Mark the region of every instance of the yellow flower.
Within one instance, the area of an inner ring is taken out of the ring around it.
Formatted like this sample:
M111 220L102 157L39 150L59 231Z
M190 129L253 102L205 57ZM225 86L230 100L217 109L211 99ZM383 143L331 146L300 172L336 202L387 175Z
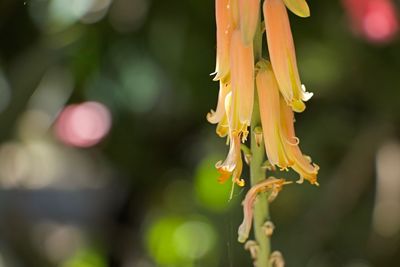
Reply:
M311 163L309 157L303 155L299 147L299 139L296 137L294 129L294 116L293 112L279 93L279 87L270 63L266 60L262 60L257 64L258 70L256 78L256 82L260 106L260 113L266 151L267 156L269 161L272 165L277 166L281 169L286 169L290 167L300 175L300 181L306 179L312 184L317 184L317 176L319 168L317 165Z
M305 88L301 83L298 72L294 44L287 12L283 0L269 0L264 2L263 8L265 20L266 33L269 52L271 63L281 92L287 104L296 112L301 112L305 109L305 105L303 101L306 101L312 97L312 93L305 92ZM292 6L297 1L285 1Z

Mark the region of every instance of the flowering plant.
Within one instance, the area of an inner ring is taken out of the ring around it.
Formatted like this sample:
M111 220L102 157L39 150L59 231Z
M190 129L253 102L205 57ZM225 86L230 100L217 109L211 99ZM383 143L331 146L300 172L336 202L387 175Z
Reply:
M308 17L310 13L307 3L303 0L266 0L262 3L258 0L216 0L217 52L216 67L214 80L219 82L219 92L217 108L206 116L209 122L217 125L216 131L219 136L226 138L230 148L226 159L215 164L220 174L219 182L224 183L231 177L233 183L232 192L235 185L244 186L246 181L241 177L243 167L242 150L246 162L250 165L251 187L244 200L244 220L238 231L239 242L246 242L254 220L255 241L248 241L245 246L251 253L257 267L270 266L275 263L284 264L280 253L269 253L269 237L272 224L269 219L267 204L273 200L284 185L291 182L273 177L266 178L266 170L286 170L290 168L299 174L298 184L307 179L311 184L318 185L317 178L319 167L307 156L302 153L299 147L299 138L295 136L294 123L294 113L302 113L306 107L305 102L312 97L312 93L307 92L301 83L297 67L295 48L286 7L300 17ZM269 61L262 56L262 42L265 29L269 56ZM251 135L251 149L244 146L250 133ZM264 23L261 19L263 13ZM267 160L263 161L266 154Z

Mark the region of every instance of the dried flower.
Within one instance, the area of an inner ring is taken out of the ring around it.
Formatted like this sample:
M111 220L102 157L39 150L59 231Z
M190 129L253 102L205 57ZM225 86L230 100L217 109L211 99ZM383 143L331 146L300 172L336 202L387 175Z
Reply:
M238 230L238 242L244 243L247 239L249 235L251 229L253 216L253 209L254 203L259 193L265 192L271 189L271 192L276 192L276 194L282 189L283 185L287 184L284 179L277 179L273 177L264 180L258 184L252 187L248 192L242 204L243 205L244 217L243 221Z

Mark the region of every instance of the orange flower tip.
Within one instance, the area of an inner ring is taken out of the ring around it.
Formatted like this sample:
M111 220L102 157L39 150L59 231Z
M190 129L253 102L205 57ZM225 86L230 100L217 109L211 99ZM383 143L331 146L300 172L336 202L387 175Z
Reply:
M305 18L310 16L310 10L308 5L306 1L304 0L284 0L284 2L287 8L292 12L298 16L301 17Z
M306 107L303 101L299 100L293 100L293 103L292 101L291 106L294 112L300 113L304 111Z
M219 182L217 183L224 184L230 177L232 175L228 172L226 172L222 173L221 171L220 176L217 181Z

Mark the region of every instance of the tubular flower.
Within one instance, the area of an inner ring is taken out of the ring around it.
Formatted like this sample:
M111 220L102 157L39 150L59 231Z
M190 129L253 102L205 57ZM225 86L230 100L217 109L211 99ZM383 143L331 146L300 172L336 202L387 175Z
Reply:
M305 107L304 101L306 101L312 97L312 93L305 92L305 88L301 83L298 72L294 44L287 12L283 0L269 0L264 2L263 8L264 14L267 39L268 46L272 67L279 85L279 88L287 104L296 112L300 112L304 111ZM286 3L292 4L296 2L303 2L301 1L287 0Z
M220 88L220 92L217 110L216 112L212 112L208 114L208 120L213 123L218 123L217 130L218 135L222 137L228 136L228 139L230 147L227 157L224 161L220 161L216 163L216 167L220 174L218 181L223 184L226 181L232 176L232 181L240 186L244 186L244 181L241 176L243 165L241 154L241 146L240 148L241 140L246 141L248 133L247 128L247 124L241 122L239 118L239 112L238 105L239 107L238 90L232 91L229 84ZM219 114L219 110L223 110L221 115ZM220 99L223 98L223 101Z
M219 136L227 139L229 150L227 158L216 163L216 167L220 174L218 181L222 183L232 178L233 183L243 187L244 181L241 177L243 166L241 151L241 143L246 141L252 117L254 101L254 84L257 84L262 127L256 136L256 142L264 139L265 149L269 162L273 168L278 167L282 170L293 169L300 175L300 181L307 179L313 184L317 184L318 166L314 164L300 151L298 138L295 137L293 111L300 112L305 109L304 101L308 100L313 94L306 92L301 84L297 68L295 52L288 16L285 5L297 15L304 17L309 16L309 9L307 3L303 0L265 0L263 6L268 45L271 61L261 60L257 65L257 74L255 78L254 56L253 43L255 34L261 27L259 20L261 0L216 0L217 50L216 79L219 83L219 93L216 109L207 114L207 118L210 123L217 124L216 131Z
M233 91L237 92L237 100L240 101L237 105L239 117L239 120L243 123L250 125L251 117L253 108L254 94L254 63L253 46L252 42L248 47L244 45L241 39L240 30L235 30L232 35L231 48L231 82Z
M226 181L232 176L232 181L240 186L244 186L244 181L241 177L242 170L243 166L241 155L240 142L240 136L236 133L230 134L230 147L228 155L224 162L221 161L217 162L215 166L220 174L220 176L218 180L220 183L224 183Z
M241 122L238 115L239 111L238 106L239 105L238 92L237 90L229 92L226 96L224 105L226 112L226 118L228 125L227 131L229 136L229 141L230 147L228 155L224 162L217 162L216 167L220 173L219 182L221 183L225 182L228 178L232 176L232 181L240 186L244 186L244 181L241 176L243 165L241 154L241 146L240 148L241 140L246 141L248 133L247 129L247 125Z
M217 39L217 51L216 68L214 73L216 74L214 80L224 80L229 74L229 66L230 48L230 44L231 36L233 28L233 19L231 10L230 5L230 0L215 0L216 17Z
M227 82L220 80L220 89L216 111L212 111L207 115L207 119L214 124L218 124L217 129L217 134L222 137L228 136L230 147L228 155L226 159L217 163L216 167L220 173L219 181L224 182L231 176L234 183L240 186L244 186L244 180L240 178L243 165L242 161L240 143L246 141L248 133L247 129L250 124L252 113L254 97L254 66L253 45L245 46L242 41L240 30L235 30L232 34L230 53L230 70L231 74Z
M244 243L248 238L251 229L253 214L253 206L258 194L271 190L271 194L277 195L284 185L289 183L282 179L278 179L271 177L267 179L252 187L248 192L242 204L243 206L244 218L242 223L239 227L238 232L238 242Z
M240 28L242 35L242 39L243 43L247 46L253 43L254 36L256 31L259 16L260 8L260 0L239 0L239 14Z
M257 89L260 103L260 113L265 143L266 153L271 164L277 166L282 169L286 169L290 167L300 175L300 180L306 179L312 184L318 185L317 180L317 176L319 168L317 165L311 163L308 157L303 155L299 147L299 139L295 136L294 125L294 117L293 112L283 99L279 94L279 88L270 63L265 60L261 60L257 65L259 69L256 78Z

